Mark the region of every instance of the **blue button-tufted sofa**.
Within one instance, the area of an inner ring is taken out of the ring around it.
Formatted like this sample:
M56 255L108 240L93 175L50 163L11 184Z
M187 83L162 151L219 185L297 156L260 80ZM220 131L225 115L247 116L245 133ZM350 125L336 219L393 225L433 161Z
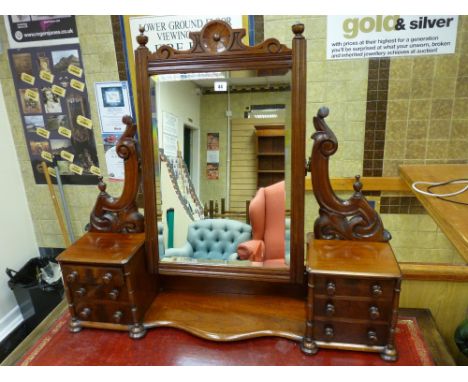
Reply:
M164 258L175 257L184 257L202 260L237 260L237 246L241 243L251 239L251 226L242 222L228 219L206 219L193 222L188 228L187 241L184 247L168 249L165 250Z

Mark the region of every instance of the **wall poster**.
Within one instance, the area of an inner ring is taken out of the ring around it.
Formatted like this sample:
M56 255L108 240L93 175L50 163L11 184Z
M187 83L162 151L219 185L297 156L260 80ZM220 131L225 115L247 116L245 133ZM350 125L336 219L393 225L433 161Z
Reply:
M126 129L126 125L122 123L122 117L126 115L132 116L131 104L129 93L128 83L124 81L114 81L110 82L99 82L95 83L95 91L100 121L101 131L104 145L105 155L108 173L110 180L124 180L124 164L123 159L118 156L116 152L116 144Z
M327 59L337 60L342 59L382 58L387 57L453 54L455 51L457 36L458 16L448 16L426 15L420 16L379 15L375 16L327 16Z
M170 158L176 158L178 155L178 140L177 135L178 117L168 112L162 111L162 126L163 130L162 143L165 155Z
M40 163L45 160L54 181L55 173L54 166L58 167L64 184L97 184L97 175L101 174L99 166L88 99L80 48L78 44L19 49L8 49L9 59L14 81L19 108L36 184L46 184L45 180Z
M219 154L220 150L219 145L219 133L207 133L207 180L215 180L219 179Z
M4 16L8 39L10 48L17 48L39 46L78 43L78 37L75 16L67 15L53 15L49 16L43 15L6 15Z

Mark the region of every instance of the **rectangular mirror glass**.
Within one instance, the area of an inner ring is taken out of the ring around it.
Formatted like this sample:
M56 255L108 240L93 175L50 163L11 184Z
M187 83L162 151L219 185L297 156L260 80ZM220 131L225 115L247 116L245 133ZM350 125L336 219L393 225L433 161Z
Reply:
M244 70L240 71L160 75L151 77L153 127L158 143L156 148L157 190L160 262L181 264L288 269L290 261L290 211L291 159L290 155L291 123L291 71Z

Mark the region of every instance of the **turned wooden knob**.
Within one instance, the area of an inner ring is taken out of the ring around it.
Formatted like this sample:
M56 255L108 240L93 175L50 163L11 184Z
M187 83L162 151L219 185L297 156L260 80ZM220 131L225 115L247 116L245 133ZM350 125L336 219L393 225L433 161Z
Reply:
M119 310L120 311L116 311L113 316L115 322L118 323L121 321L123 314L123 312Z
M79 315L82 319L86 319L90 316L91 312L91 309L89 308L84 308L79 314Z
M332 326L330 325L325 327L324 333L327 338L328 339L332 339L334 336L334 330Z
M374 343L376 343L378 339L377 337L377 333L375 331L371 330L368 331L368 336L369 342L373 344Z
M119 295L119 291L120 290L114 289L108 294L110 298L110 299L114 300L118 300L117 299Z
M81 297L85 296L86 292L86 289L82 287L80 288L74 292L77 297Z
M331 316L334 315L335 311L335 305L334 307L333 303L327 303L326 306L325 311L327 316Z
M105 274L102 278L102 279L105 284L109 284L111 281L113 277L111 273L110 274L109 272Z
M66 280L71 283L76 281L78 278L78 273L77 271L73 271L66 276Z
M336 286L334 282L328 282L326 287L327 293L330 296L335 294L336 290Z
M380 312L377 306L372 306L369 308L369 312L370 318L374 320L379 318L380 316Z
M381 286L377 284L376 284L372 286L371 291L372 295L377 297L382 295L383 291Z

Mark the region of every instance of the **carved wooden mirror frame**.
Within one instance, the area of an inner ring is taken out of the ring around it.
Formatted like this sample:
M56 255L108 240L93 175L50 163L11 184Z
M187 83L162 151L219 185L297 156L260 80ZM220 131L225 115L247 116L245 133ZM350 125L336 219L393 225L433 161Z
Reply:
M139 46L135 51L135 56L138 98L138 115L139 139L142 153L141 158L143 181L146 250L147 264L151 271L160 275L176 276L193 276L242 280L304 284L304 207L306 104L306 41L302 34L304 30L303 24L297 24L292 27L293 37L291 50L276 39L269 39L255 46L245 46L241 40L247 32L243 29L233 29L227 24L221 21L212 21L205 25L200 32L192 32L189 36L193 41L193 49L185 51L179 51L164 45L152 54L146 46L148 39L144 34L144 29L140 29L141 34L137 38ZM151 120L150 76L161 74L245 70L268 69L272 70L285 69L292 70L291 97L291 246L290 269L270 269L224 266L210 266L167 263L159 263L158 248L154 145Z

